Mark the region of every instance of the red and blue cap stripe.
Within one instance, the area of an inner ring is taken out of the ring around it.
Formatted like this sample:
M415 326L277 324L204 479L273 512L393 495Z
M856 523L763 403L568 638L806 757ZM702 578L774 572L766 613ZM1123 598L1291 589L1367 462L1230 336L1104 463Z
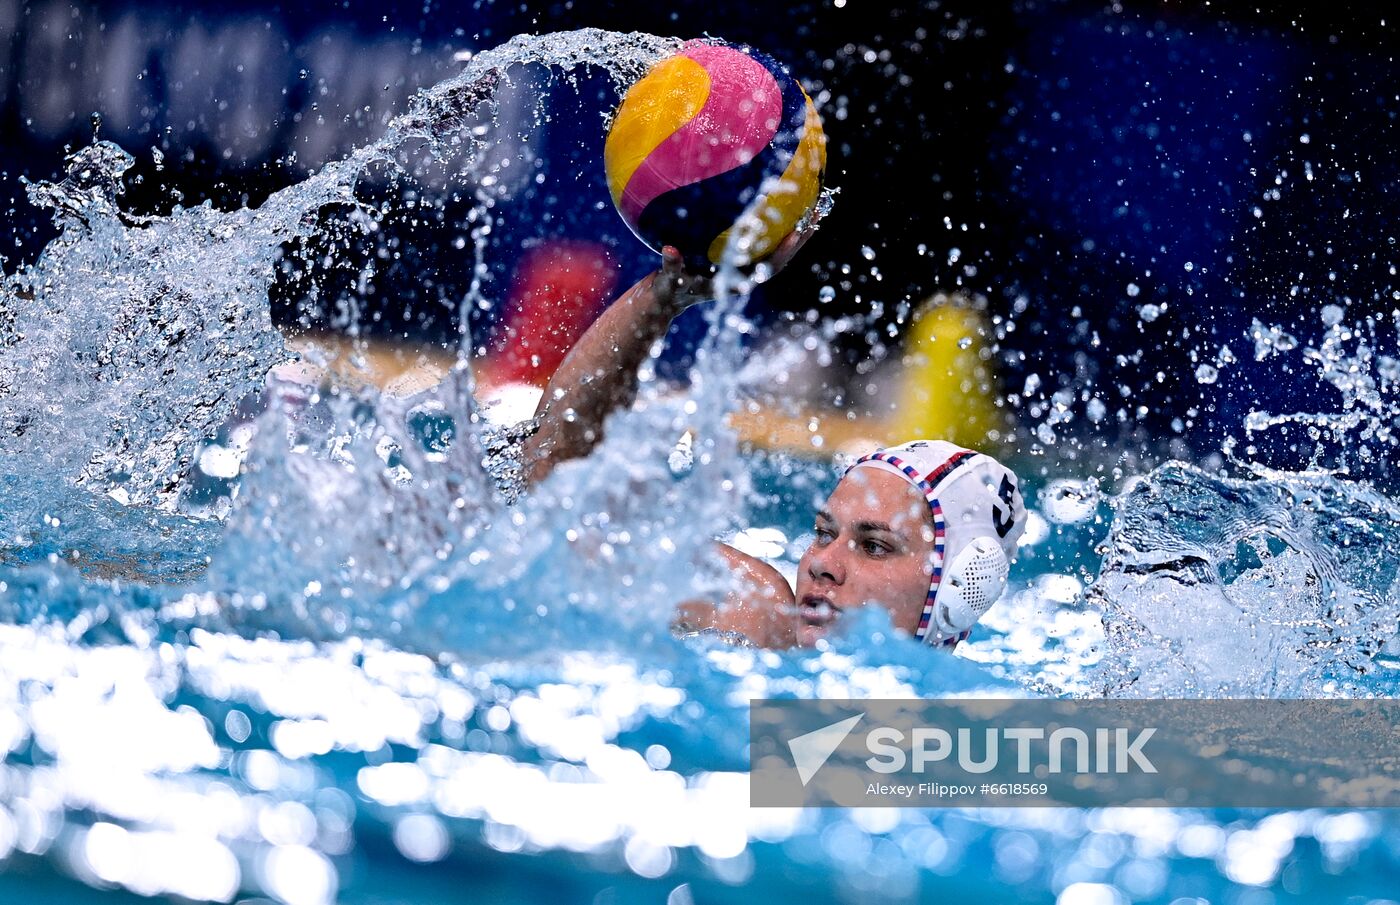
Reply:
M894 454L880 449L863 457L851 465L852 469L863 463L875 461L891 466L900 472L923 494L931 514L934 532L933 567L925 606L915 635L916 639L933 641L929 636L929 629L945 564L946 524L937 493L937 486L962 464L977 454L967 450L960 451L923 477L915 468ZM943 646L951 647L970 636L971 629L941 640Z

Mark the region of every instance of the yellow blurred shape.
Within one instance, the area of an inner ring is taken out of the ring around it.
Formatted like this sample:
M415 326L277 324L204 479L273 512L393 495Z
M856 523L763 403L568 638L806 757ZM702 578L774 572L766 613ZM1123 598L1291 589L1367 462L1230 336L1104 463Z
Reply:
M980 308L963 297L940 294L930 299L913 317L903 355L874 382L892 382L896 388L884 413L809 409L792 415L777 405L744 408L731 415L728 421L745 445L802 455L861 454L882 446L918 439L943 439L971 448L986 448L997 443L991 432L1006 429L1006 420L996 404L998 385L988 340L990 324Z
M984 314L957 298L940 295L932 299L913 320L902 359L902 369L894 412L890 420L892 435L900 442L921 439L940 439L975 448L985 445L988 433L1002 425L995 402L997 387L987 335L990 329Z

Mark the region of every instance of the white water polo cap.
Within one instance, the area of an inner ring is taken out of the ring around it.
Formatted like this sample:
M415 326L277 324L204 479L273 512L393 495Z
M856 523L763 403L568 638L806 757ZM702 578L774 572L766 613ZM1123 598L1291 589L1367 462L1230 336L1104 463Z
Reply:
M972 627L1002 594L1026 521L1026 510L1015 474L993 458L944 441L914 441L876 451L858 460L849 470L871 468L896 473L915 486L928 503L934 529L933 567L926 604L915 636L929 644L954 645L969 635Z

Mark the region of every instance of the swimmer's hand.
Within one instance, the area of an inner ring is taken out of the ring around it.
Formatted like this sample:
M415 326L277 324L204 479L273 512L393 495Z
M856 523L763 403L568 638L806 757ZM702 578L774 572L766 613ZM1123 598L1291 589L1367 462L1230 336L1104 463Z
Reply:
M713 280L707 275L692 275L685 270L682 254L674 246L665 246L662 250L662 267L653 275L652 288L657 302L661 307L678 312L698 303L714 298Z
M681 253L674 246L664 246L662 252L662 266L653 279L653 289L657 302L663 306L679 312L695 304L716 298L713 279L710 275L693 275L686 271ZM786 236L769 257L755 265L750 275L756 284L765 282L785 267L817 230L817 222L814 218L810 223Z

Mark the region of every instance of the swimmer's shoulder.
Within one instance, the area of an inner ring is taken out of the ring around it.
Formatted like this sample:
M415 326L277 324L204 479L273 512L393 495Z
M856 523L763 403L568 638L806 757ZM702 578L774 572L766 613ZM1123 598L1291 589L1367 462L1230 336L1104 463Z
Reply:
M772 565L724 543L717 543L718 550L731 571L747 586L744 596L752 601L778 605L792 605L795 601L794 591L784 576Z
M684 636L696 633L712 633L724 640L740 636L754 646L770 648L788 648L796 643L795 625L792 617L794 597L793 590L779 571L761 560L718 542L714 547L735 579L722 600L696 599L679 604L672 630Z

